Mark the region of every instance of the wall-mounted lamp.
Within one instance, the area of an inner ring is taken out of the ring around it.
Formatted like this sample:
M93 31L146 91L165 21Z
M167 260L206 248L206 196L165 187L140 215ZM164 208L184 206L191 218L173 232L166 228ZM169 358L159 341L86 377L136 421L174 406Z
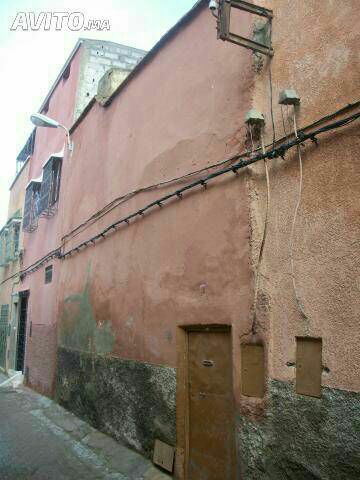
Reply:
M217 0L210 0L209 4L209 8L212 14L215 18L218 18L217 9L218 11L218 5Z
M31 115L30 119L33 124L37 127L57 128L61 128L65 131L67 138L67 142L69 151L72 152L73 150L73 142L71 142L69 130L64 126L55 120L48 117L44 115L37 113L32 115Z

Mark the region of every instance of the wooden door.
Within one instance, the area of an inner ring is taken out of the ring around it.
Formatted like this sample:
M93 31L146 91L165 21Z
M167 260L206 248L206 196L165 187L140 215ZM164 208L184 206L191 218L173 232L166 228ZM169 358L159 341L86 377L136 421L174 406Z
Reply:
M234 410L233 401L231 338L230 331L204 330L204 331L188 331L188 379L189 383L188 426L188 455L187 480L235 480L235 469Z

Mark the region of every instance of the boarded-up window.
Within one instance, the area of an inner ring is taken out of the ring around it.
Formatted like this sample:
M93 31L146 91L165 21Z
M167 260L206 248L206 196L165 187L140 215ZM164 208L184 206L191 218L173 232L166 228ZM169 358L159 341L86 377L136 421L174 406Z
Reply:
M322 359L322 340L318 338L298 337L296 340L296 391L297 393L314 397L321 397L321 392Z
M53 213L52 208L58 200L60 183L61 165L61 158L55 157L51 157L44 167L43 172L43 178L41 186L40 197L40 213L43 215L50 215Z
M262 398L264 396L265 388L265 382L264 349L263 345L257 344L243 344L241 347L241 393L245 396Z

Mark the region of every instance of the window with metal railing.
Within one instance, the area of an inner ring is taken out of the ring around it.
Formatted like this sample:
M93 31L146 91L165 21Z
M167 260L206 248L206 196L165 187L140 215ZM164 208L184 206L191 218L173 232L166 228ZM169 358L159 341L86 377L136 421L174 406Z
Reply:
M8 226L6 226L1 230L0 235L0 266L4 267L5 266L9 263L8 256L9 258L9 230Z
M58 200L59 196L60 183L61 171L61 157L52 156L45 165L43 169L43 177L41 185L40 194L40 203L39 208L41 216L50 216L54 213L56 204Z
M9 220L5 227L0 231L0 266L6 266L12 261L16 260L19 255L19 248L20 230L21 218L17 217Z
M41 182L33 180L28 186L26 190L24 207L23 226L23 231L30 232L36 229L38 223L38 219L40 212L40 196Z

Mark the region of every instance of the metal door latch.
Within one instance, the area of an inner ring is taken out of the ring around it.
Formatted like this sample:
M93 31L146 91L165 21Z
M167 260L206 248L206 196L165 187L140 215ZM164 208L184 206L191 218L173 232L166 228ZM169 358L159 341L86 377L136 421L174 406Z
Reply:
M204 364L202 365L206 367L210 367L214 366L214 362L211 360L203 360L202 364Z

